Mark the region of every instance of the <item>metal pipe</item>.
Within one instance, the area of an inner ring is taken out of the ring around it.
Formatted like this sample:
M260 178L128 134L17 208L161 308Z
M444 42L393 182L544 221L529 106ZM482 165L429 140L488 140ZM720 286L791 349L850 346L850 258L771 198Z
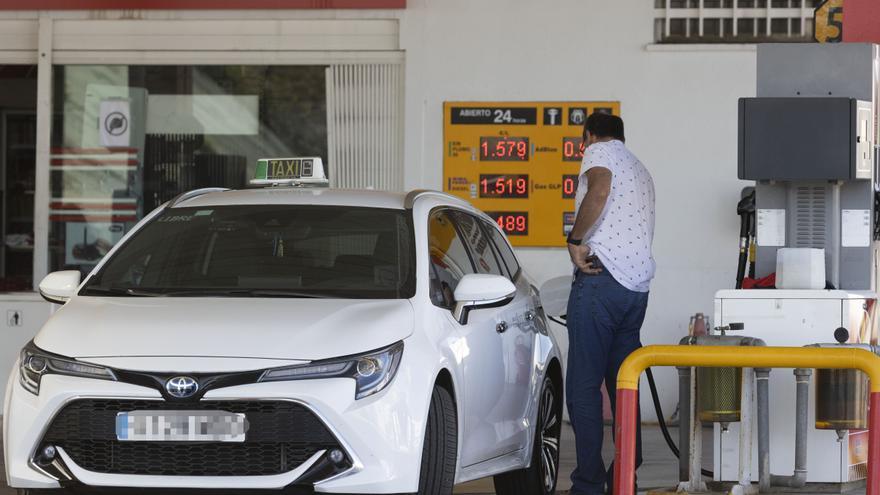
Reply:
M769 447L769 382L770 368L757 368L755 371L757 383L758 448L759 492L765 492L769 491L771 484Z
M690 425L692 412L691 399L691 367L678 367L679 377L679 482L689 482L690 448Z
M880 465L877 461L880 456L880 392L872 391L869 400L869 426L868 469L866 495L875 495L880 494Z
M831 348L789 347L754 347L746 349L739 348L706 346L695 348L691 346L661 345L644 346L630 354L624 362L618 374L618 384L624 388L637 390L641 373L648 367L674 366L721 367L761 367L784 368L841 369L858 369L869 376L871 392L880 393L880 357L866 350L836 346Z
M702 466L702 422L696 413L697 395L696 374L691 367L684 367L688 370L687 395L687 429L683 430L682 445L686 446L687 452L686 456L680 454L680 458L687 459L687 471L685 481L679 484L679 491L690 493L699 493L706 492L707 488L702 478L703 471ZM695 345L698 337L688 336L681 340L680 345ZM709 337L705 335L700 337Z
M755 493L752 484L752 471L753 436L754 420L752 412L752 406L754 399L754 389L755 381L753 368L741 368L742 379L740 405L739 466L738 479L741 489L733 493Z
M807 475L807 445L809 402L809 388L812 369L794 369L796 379L796 413L795 454L795 466L793 476L783 476L771 475L770 484L774 486L797 488L801 488L806 485Z
M682 345L686 339L688 345L707 346L766 346L765 342L761 339L752 337L727 335L723 336L715 335L706 335L702 336L693 336L682 340Z

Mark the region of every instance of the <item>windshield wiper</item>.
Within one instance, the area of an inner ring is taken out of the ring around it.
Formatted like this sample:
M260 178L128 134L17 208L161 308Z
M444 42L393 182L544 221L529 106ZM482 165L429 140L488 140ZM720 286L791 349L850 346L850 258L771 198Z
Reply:
M279 289L254 289L249 291L253 297L268 297L291 298L327 298L336 297L322 294L308 293ZM344 298L340 296L335 298Z
M80 294L85 296L98 295L124 296L139 297L158 297L164 295L160 292L134 288L116 287L108 287L93 286L84 288Z
M161 289L146 289L118 287L88 287L83 290L82 295L99 295L145 297L208 297L212 296L227 297L256 297L279 298L329 298L333 296L320 294L300 292L281 289L247 289L225 288Z
M330 297L320 294L308 293L278 289L247 289L225 288L212 289L208 288L191 289L169 290L161 292L159 295L169 297L195 297L210 296L233 297L267 297L290 298L325 298Z

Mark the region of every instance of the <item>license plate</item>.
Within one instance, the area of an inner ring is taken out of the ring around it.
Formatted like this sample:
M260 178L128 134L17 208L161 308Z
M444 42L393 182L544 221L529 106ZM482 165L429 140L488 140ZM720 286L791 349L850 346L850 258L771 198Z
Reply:
M116 419L116 432L118 441L185 442L244 442L248 424L245 414L220 411L134 411L118 413Z

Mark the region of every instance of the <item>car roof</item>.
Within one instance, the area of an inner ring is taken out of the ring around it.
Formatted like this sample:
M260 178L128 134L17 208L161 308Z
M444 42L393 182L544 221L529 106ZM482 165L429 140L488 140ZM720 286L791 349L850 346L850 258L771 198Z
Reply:
M203 189L186 193L171 201L170 207L210 207L232 205L314 205L364 207L394 209L402 209L411 208L416 198L423 196L431 196L445 203L473 208L470 204L454 196L435 191L417 190L408 193L370 190L321 188L281 187L258 188L237 190Z

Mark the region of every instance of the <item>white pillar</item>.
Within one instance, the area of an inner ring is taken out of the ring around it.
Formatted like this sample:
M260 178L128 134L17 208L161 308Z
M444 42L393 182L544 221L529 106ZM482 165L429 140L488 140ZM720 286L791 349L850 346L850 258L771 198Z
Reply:
M51 192L50 187L50 158L51 150L53 75L53 19L45 13L41 13L38 22L38 62L36 122L37 126L36 143L34 226L33 285L36 290L40 281L48 272L49 205Z

